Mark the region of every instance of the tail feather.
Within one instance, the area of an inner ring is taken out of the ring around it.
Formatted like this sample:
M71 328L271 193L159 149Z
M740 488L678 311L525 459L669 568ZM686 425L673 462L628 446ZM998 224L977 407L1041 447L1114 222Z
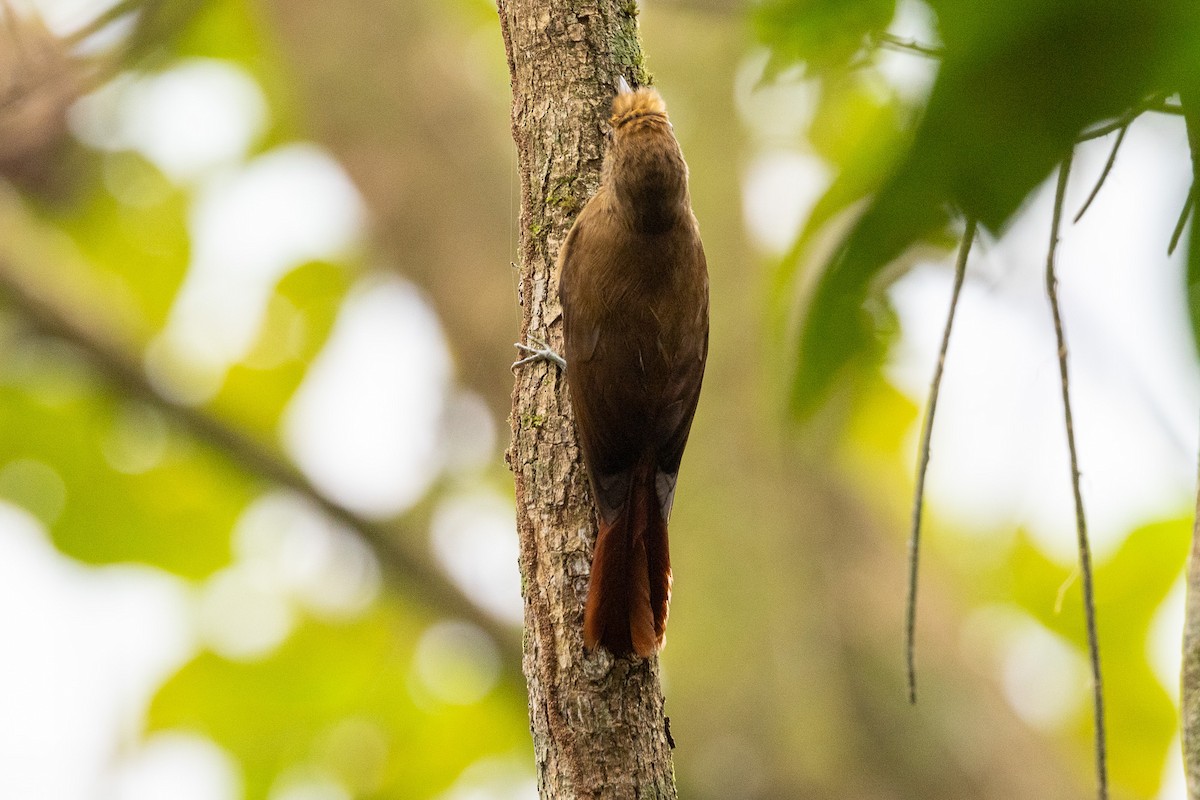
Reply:
M586 646L592 650L599 644L618 657L634 653L647 658L662 648L669 606L671 578L667 526L656 491L656 471L650 467L637 470L630 483L629 495L624 506L611 523L601 522L592 562L591 575L585 611L584 636Z

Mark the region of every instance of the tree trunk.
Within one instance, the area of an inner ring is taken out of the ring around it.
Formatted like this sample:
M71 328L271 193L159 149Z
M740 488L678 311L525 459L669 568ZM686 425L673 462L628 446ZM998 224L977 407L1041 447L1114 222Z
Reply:
M1183 749L1189 800L1200 800L1200 501L1197 506L1197 521L1193 536L1193 544L1188 563L1187 574L1187 595L1183 641L1182 686L1181 706Z
M1189 800L1200 800L1200 489L1198 489L1192 548L1188 559L1186 579L1187 587L1182 648L1181 697L1182 749ZM1185 118L1193 176L1191 197L1194 201L1200 179L1200 89L1190 85L1180 92ZM1197 239L1200 222L1200 203L1193 203L1187 275L1187 299L1190 305L1200 302L1200 247ZM1194 307L1190 309L1194 331L1200 315Z
M539 363L518 369L511 418L513 442L507 457L514 474L525 616L524 660L541 798L674 798L676 794L657 660L614 659L603 651L588 655L582 643L582 616L596 531L592 505L562 376L551 364ZM523 340L542 341L561 351L562 333L555 259L576 214L598 185L604 143L603 126L618 75L645 82L636 24L636 3L628 0L498 0L512 83L513 101L512 124L521 183L520 270Z

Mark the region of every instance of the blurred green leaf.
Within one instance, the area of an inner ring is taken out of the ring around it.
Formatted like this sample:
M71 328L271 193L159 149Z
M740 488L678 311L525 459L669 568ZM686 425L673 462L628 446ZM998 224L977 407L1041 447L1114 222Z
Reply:
M1054 3L1013 0L998 2L933 2L945 43L943 64L909 155L888 189L903 196L915 182L934 182L934 201L949 202L996 232L1005 224L1024 198L1063 157L1085 125L1118 115L1156 90L1177 90L1180 70L1195 57L1187 52L1200 42L1200 16L1194 3L1182 0L1136 3L1074 1ZM895 210L896 201L886 189L879 204Z
M86 191L75 204L42 209L43 217L69 236L102 282L111 286L142 319L125 321L131 331L157 330L162 327L186 272L190 255L190 240L186 224L190 199L185 192L171 184L156 168L136 153L120 152L94 158L95 180L81 185Z
M1184 0L1137 3L1074 1L1048 4L1032 0L941 0L930 3L937 16L944 47L941 68L911 145L828 264L811 299L801 333L794 398L800 417L810 416L847 369L869 357L874 347L871 318L862 310L884 268L915 243L943 228L953 211L962 212L998 234L1027 196L1062 158L1086 125L1116 116L1153 93L1178 91L1184 76L1200 67L1200 5ZM813 25L824 25L823 11L814 15ZM788 7L798 15L811 10L804 7Z
M287 404L303 379L309 365L319 352L333 327L341 304L353 278L351 271L342 266L321 262L311 262L292 271L281 280L271 300L256 343L245 362L231 368L221 391L211 404L212 411L269 441L276 435L277 424Z
M871 370L881 362L886 352L886 331L895 328L894 317L877 282L885 266L897 258L908 244L939 231L950 221L945 211L923 201L924 188L913 187L905 220L898 219L876 203L869 207L839 251L819 278L803 319L797 349L797 364L791 397L793 409L801 419L809 419L826 400L836 383L856 383L855 376Z
M1182 519L1148 525L1131 533L1113 555L1095 566L1096 603L1110 743L1120 742L1110 748L1110 770L1113 782L1143 796L1152 796L1158 791L1164 761L1178 725L1173 701L1153 671L1146 655L1155 616L1181 572L1191 541L1191 519ZM1050 561L1025 536L1020 536L1002 570L1012 600L1051 631L1072 644L1085 659L1087 647L1080 580L1073 570L1066 570ZM1079 713L1072 726L1079 748L1090 748L1092 739L1091 703ZM1064 529L1064 537L1074 533ZM1061 596L1061 609L1055 606Z
M7 432L0 442L0 467L33 462L48 469L34 472L34 484L19 475L2 493L42 517L58 547L66 554L93 564L138 561L155 565L185 577L201 578L230 561L230 529L256 489L230 461L179 435L155 411L110 395L68 346L33 339L10 349L0 365L0 425ZM45 472L61 496L57 504L45 505Z
M455 707L425 696L413 671L414 646L422 631L422 623L392 602L382 602L361 619L339 625L306 621L274 654L258 662L237 663L204 653L175 676L158 694L149 712L149 729L187 728L207 734L238 757L245 771L247 800L263 799L278 775L294 765L317 765L331 771L361 796L403 798L430 796L444 790L471 762L488 755L505 755L528 748L523 697L516 689L498 688L476 703ZM361 774L361 748L330 745L347 722L378 731L374 738L384 744L369 777Z
M171 47L184 33L195 17L209 4L207 0L142 0L142 2L129 4L137 9L136 23L126 42L128 62L132 64L148 58L163 58Z
M1200 353L1200 235L1197 235L1197 223L1200 218L1200 204L1194 204L1192 212L1191 231L1189 238L1187 263L1186 267L1184 292L1188 310L1193 342L1197 353Z
M870 35L881 33L886 29L895 13L895 0L858 0L854 3L843 0L770 0L759 5L754 12L753 21L758 38L771 48L773 61L778 69L800 61L814 72L844 67L864 48Z
M299 137L305 128L299 108L294 76L289 73L287 62L277 45L264 6L235 0L205 0L202 10L186 29L175 47L175 54L180 57L194 56L229 60L246 69L257 81L269 99L270 117L267 134L259 143L264 150Z
M773 294L777 299L777 317L781 323L788 319L799 282L807 279L808 270L825 265L813 263L814 259L826 257L818 249L823 239L842 235L837 226L847 222L838 218L879 188L883 176L887 174L903 136L903 112L895 98L879 90L878 84L865 77L847 76L826 87L811 125L810 139L817 152L837 167L839 172L812 209L794 245L781 262ZM875 322L861 321L863 296L854 312L844 316L826 315L827 330L818 337L819 351L834 354L846 347L846 362L856 358L860 371L871 369L885 350L880 331L891 315L882 302L877 305ZM812 379L797 374L793 380L793 400L798 408L807 408L801 416L809 417L815 408L798 388L809 385ZM844 374L845 385L861 386L860 376ZM807 301L810 314L819 312L814 300ZM797 360L802 365L812 362L803 356Z
M1196 352L1200 355L1200 237L1197 233L1200 216L1200 202L1196 202L1197 180L1200 176L1200 105L1200 90L1190 83L1180 94L1184 109L1191 162L1192 182L1191 197L1191 228L1185 277L1185 295Z
M837 215L876 191L893 164L903 139L905 123L904 113L895 97L880 92L872 82L847 78L825 88L810 127L809 138L817 153L838 168L837 175L809 214L797 240L783 262L783 276L790 283L813 241Z

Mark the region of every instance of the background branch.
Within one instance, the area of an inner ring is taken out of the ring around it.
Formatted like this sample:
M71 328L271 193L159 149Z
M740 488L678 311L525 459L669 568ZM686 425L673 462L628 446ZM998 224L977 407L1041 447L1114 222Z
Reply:
M915 637L920 540L926 477L931 454L932 429L955 315L965 275L965 269L976 231L976 220L968 219L955 266L955 273L949 309L925 411L919 450L909 546L909 568L905 626L905 648L909 702L915 705L916 697Z
M1093 685L1094 731L1095 758L1098 784L1098 798L1105 800L1108 796L1107 761L1105 730L1105 713L1098 632L1095 611L1093 570L1080 483L1080 473L1075 438L1069 388L1068 353L1058 296L1055 262L1067 185L1074 153L1069 151L1060 166L1055 198L1046 268L1046 287L1054 324L1060 373L1065 426L1070 459L1071 477L1076 520L1079 566L1082 577L1083 601Z
M384 524L368 521L321 492L310 480L278 452L198 408L181 403L160 391L147 377L131 354L137 349L90 316L85 324L81 315L65 311L68 306L32 280L10 262L0 258L0 296L36 330L74 345L113 389L159 408L184 431L227 455L234 464L267 481L290 490L305 498L332 520L347 527L360 536L378 558L386 574L401 591L434 612L462 617L481 627L495 639L510 670L519 660L512 629L481 610L444 576L425 554L419 553L411 544L418 537L395 522Z

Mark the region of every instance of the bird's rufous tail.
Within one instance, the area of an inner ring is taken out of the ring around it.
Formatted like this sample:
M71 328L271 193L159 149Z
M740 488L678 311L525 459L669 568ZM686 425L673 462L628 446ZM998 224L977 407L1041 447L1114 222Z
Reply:
M651 656L661 648L664 638L670 597L671 575L668 547L668 531L656 490L656 469L649 465L635 469L626 503L610 525L601 519L591 567L591 574L585 610L584 631L585 645L591 650L600 644L617 657L634 653L643 658Z

